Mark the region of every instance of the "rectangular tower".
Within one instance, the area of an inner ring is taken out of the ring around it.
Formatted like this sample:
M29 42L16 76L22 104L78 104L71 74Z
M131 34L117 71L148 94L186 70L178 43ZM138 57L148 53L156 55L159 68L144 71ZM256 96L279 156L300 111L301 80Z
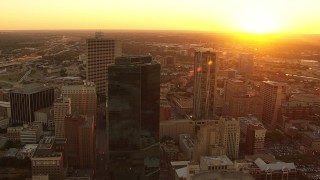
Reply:
M63 97L67 97L71 99L71 104L72 114L92 115L96 116L97 106L97 101L96 86L92 83L88 82L84 82L84 84L82 85L70 85L64 86L61 88L62 94Z
M105 96L107 91L106 90L108 79L108 64L114 63L116 57L121 55L121 45L118 41L111 39L107 39L103 37L101 33L96 33L96 34L95 38L87 39L87 55L87 81L96 83L95 84L97 89L96 88L97 93L103 95L101 96Z
M160 64L153 61L151 56L131 56L127 57L121 57L116 59L115 64L109 65L108 104L107 110L108 118L109 145L110 165L111 171L110 175L112 179L155 179L159 178L159 128L160 74Z
M65 138L65 134L64 119L67 114L71 114L71 99L66 97L62 97L64 98L58 98L54 103L54 119L55 131L55 135L57 139L63 139Z
M40 84L27 84L29 85L24 85L20 87L16 88L10 92L10 99L11 109L12 123L25 124L29 124L33 122L35 117L34 116L34 112L40 109L52 106L54 101L54 89L51 87L44 86Z
M252 76L253 70L253 54L249 53L243 53L239 55L239 72L244 75L248 77Z
M216 53L211 50L204 49L199 51L195 52L194 75L194 95L193 106L194 118L195 120L208 119L213 119L215 115L214 111L215 107L214 101L215 91L217 62L215 61L217 60Z
M262 85L262 93L263 103L262 120L264 124L269 126L271 125L275 125L275 124L277 120L278 112L282 104L286 101L286 97L287 85L283 83L280 83L272 81L264 81Z

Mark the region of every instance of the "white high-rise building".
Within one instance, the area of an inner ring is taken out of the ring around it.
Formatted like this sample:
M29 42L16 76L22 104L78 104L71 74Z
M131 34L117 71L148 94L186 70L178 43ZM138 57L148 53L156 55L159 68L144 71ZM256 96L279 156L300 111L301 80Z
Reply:
M97 89L96 88L97 93L102 95L105 96L107 91L108 73L108 65L114 63L115 61L115 57L121 56L122 53L121 46L120 42L117 41L112 39L107 39L103 37L102 33L97 32L95 38L93 38L87 39L87 54L86 52L87 60L87 81L96 83L95 84Z

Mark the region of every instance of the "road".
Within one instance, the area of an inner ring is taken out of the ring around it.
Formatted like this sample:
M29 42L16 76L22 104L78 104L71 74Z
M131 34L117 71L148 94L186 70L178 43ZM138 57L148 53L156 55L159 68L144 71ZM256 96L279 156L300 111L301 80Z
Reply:
M96 166L95 179L107 179L107 175L106 156L106 120L103 114L104 113L99 112L97 113L96 130Z

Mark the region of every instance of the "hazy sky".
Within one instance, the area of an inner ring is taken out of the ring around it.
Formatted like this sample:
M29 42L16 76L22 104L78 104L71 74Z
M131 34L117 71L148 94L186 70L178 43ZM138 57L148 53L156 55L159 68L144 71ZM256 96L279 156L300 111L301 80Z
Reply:
M231 31L262 32L279 32L302 33L320 33L320 0L0 0L0 30L15 29L156 29L179 30Z

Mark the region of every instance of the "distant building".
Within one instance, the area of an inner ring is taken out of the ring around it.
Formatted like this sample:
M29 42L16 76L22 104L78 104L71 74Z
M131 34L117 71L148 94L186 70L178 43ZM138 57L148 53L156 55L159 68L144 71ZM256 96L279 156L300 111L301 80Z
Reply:
M194 154L195 142L195 138L193 137L189 134L180 134L179 143L180 150L183 152L187 159L188 160L190 161L194 159Z
M159 135L160 79L160 64L153 61L151 56L129 56L127 57L120 57L116 59L115 64L109 65L108 101L107 113L108 117L107 130L109 138L110 162L111 166L110 173L111 179L159 179L159 158L160 154L159 149Z
M263 123L269 126L272 125L272 126L276 125L277 118L278 116L278 112L282 104L286 102L286 97L287 85L283 83L280 83L272 81L264 81L262 85L262 91L261 89L263 101L262 99L263 104L262 119Z
M194 65L194 86L193 113L194 113L193 117L195 120L208 119L213 119L215 115L214 108L215 110L215 104L214 99L216 87L216 75L217 57L216 53L211 50L203 49L195 52Z
M172 140L167 140L167 141L163 143L160 145L162 153L162 156L168 161L166 162L176 161L178 160L179 148L176 146L174 141Z
M121 46L120 42L117 41L112 39L108 39L104 38L102 34L98 32L94 38L87 39L86 43L87 47L86 58L87 56L87 71L87 81L92 82L94 82L96 86L96 92L105 96L107 92L108 74L108 65L114 63L116 57L121 56Z
M251 75L252 77L253 71L253 54L247 53L243 53L239 55L239 71L240 73L250 77Z
M36 149L38 145L39 144L27 144L18 152L17 157L22 159L27 158L25 157L31 158Z
M234 170L234 165L232 161L225 155L220 155L222 156L201 156L200 161L200 167L201 171L230 171Z
M34 112L40 109L49 107L53 105L54 99L54 89L50 87L48 87L38 84L27 84L29 85L24 85L21 87L16 88L10 92L10 99L11 109L12 123L24 124L28 124L32 123L35 119L34 114Z

